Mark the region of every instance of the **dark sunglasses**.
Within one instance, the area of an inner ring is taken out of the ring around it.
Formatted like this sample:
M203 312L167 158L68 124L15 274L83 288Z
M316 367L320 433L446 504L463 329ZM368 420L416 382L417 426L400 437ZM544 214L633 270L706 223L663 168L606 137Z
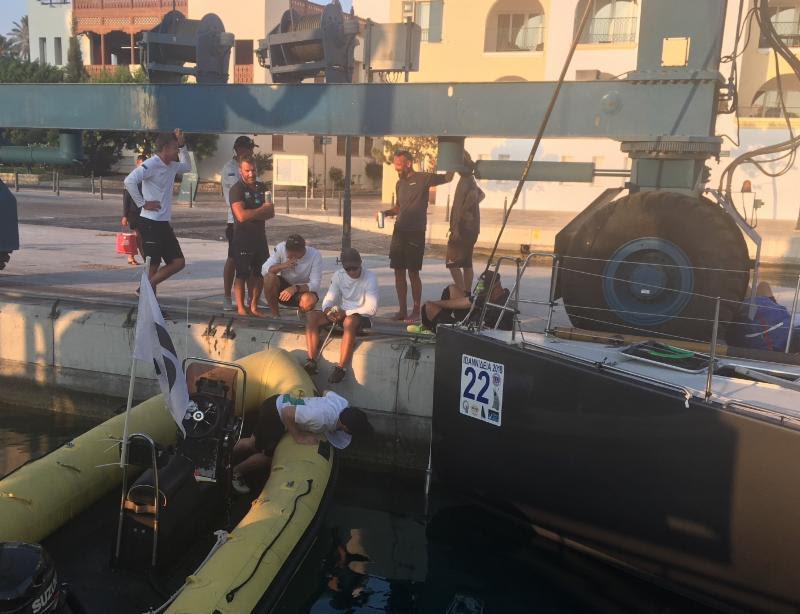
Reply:
M358 266L349 266L344 267L344 270L348 272L358 271L359 270L362 268L361 265L356 265Z

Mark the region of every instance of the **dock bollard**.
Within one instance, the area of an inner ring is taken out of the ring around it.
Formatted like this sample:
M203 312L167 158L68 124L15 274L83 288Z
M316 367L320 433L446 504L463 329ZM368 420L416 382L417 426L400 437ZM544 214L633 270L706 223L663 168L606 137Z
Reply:
M103 177L102 174L99 180L99 185L100 201L104 200L104 186Z
M17 171L15 171L15 192L19 192L20 187L19 178L19 172Z

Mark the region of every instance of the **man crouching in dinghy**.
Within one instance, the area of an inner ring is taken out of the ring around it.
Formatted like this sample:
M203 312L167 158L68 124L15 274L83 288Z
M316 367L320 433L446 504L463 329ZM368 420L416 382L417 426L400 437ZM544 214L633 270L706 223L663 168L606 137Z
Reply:
M275 395L266 399L259 408L258 421L251 436L240 440L233 449L234 457L243 458L233 469L233 488L242 495L250 491L243 477L268 466L274 449L287 431L297 444L316 445L324 438L337 449L345 449L354 438L368 438L374 431L363 410L350 406L348 401L334 392L329 391L320 397L294 397L288 394Z

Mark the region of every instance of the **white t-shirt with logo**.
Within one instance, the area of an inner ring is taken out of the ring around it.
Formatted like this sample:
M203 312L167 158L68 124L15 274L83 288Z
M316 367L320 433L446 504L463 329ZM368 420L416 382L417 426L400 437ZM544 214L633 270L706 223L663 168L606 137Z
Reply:
M340 413L349 406L349 401L332 391L327 391L323 397L293 397L288 394L280 395L275 404L280 415L283 408L289 406L295 406L295 422L301 430L316 434L324 434L327 440L338 449L345 449L351 442L352 436L344 431L337 429Z

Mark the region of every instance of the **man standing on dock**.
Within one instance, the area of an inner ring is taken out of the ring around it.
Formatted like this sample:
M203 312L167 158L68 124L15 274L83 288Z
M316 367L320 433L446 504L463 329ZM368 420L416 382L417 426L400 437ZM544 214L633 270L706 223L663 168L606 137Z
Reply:
M230 190L241 178L239 171L239 158L243 156L252 156L256 145L250 137L242 135L236 139L233 148L235 156L225 164L221 172L221 185L227 213L227 224L225 234L228 244L228 252L223 271L224 281L223 311L231 311L235 308L232 299L232 292L235 276L235 254L233 248L233 241L234 219L230 199Z
M267 317L258 308L258 302L263 285L262 267L268 256L268 245L265 226L266 220L273 218L275 214L272 197L265 184L257 181L258 173L255 160L248 155L239 159L239 172L242 178L230 190L231 209L234 217L234 229L233 244L235 259L236 280L234 285L238 314L243 315L252 315L258 317ZM245 301L245 285L249 286L249 311Z
M455 285L467 294L471 293L474 276L473 265L473 251L480 232L480 214L479 205L485 196L472 175L473 163L469 155L465 150L464 155L464 163L466 170L459 173L460 177L456 187L450 218L449 234L446 255L446 266L450 272Z
M394 208L382 212L386 216L397 216L389 252L390 266L395 272L395 283L399 307L394 319L411 323L418 321L420 317L422 286L420 275L424 254L427 214L431 187L450 182L454 173L441 174L418 172L413 169L413 155L405 150L399 150L394 153L393 162L399 178L396 187L396 200ZM406 272L410 281L413 306L409 317L407 308L407 287Z
M124 181L125 188L141 211L138 225L142 240L143 254L145 258L150 257L149 280L155 292L158 285L185 267L185 258L170 222L175 175L190 172L192 168L182 129L177 129L172 133L160 133L155 141L156 154L131 172ZM165 266L160 267L162 260Z

